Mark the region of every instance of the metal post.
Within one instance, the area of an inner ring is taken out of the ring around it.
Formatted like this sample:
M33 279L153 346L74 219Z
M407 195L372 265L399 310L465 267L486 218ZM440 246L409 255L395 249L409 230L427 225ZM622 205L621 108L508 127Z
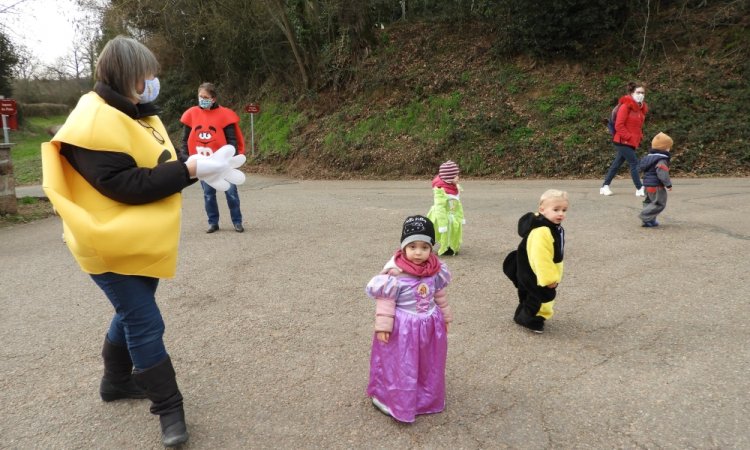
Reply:
M9 130L7 124L7 116L3 114L2 117L2 124L4 137L4 141L5 145L10 143L9 138Z
M255 154L254 137L254 114L252 113L250 114L251 118L251 149L252 155L254 158Z

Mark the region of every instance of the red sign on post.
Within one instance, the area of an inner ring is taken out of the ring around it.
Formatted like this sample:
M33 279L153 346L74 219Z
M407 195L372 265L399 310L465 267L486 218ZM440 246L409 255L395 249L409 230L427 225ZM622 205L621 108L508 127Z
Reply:
M257 104L250 103L252 104L248 104L244 107L245 112L253 114L261 112L260 111L260 106Z
M17 107L15 99L0 99L0 114L5 115L15 115L17 111Z

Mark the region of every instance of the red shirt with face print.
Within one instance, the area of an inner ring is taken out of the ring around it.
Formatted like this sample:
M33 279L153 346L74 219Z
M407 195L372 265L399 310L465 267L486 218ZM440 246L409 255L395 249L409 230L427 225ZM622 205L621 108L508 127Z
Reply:
M227 143L224 128L230 125L234 125L237 139L237 154L244 154L244 140L238 124L239 118L235 112L228 108L220 106L210 109L203 109L198 106L193 106L183 113L180 121L191 128L187 143L189 156L198 153L208 156L212 154Z

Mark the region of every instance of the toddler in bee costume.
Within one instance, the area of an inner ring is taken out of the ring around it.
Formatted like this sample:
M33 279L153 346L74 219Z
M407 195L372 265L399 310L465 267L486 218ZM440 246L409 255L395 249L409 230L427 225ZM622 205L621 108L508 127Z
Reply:
M566 217L569 203L567 192L551 189L542 193L537 213L525 213L518 221L518 233L522 240L517 249L509 253L503 263L503 271L517 289L519 303L514 314L514 322L536 333L543 333L545 321L552 317L557 288L562 279L565 242L565 233L561 224Z
M448 160L440 166L438 175L432 180L433 196L433 204L426 216L435 224L436 232L436 240L439 245L437 251L438 255L453 255L459 252L462 242L463 226L465 222L463 209L459 195L461 188L458 184L459 168L455 162Z

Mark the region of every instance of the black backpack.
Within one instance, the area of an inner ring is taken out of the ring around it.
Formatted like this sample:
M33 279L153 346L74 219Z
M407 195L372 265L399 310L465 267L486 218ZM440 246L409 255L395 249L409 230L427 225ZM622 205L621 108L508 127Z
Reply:
M613 137L615 134L615 120L617 120L617 113L620 109L620 105L622 105L622 103L618 103L613 109L612 107L612 111L609 115L609 119L607 119L607 128L609 131L609 135L610 133Z
M607 122L607 127L611 135L614 136L615 132L615 123L617 115L617 113L621 105L621 104L617 103L619 104L613 108Z

